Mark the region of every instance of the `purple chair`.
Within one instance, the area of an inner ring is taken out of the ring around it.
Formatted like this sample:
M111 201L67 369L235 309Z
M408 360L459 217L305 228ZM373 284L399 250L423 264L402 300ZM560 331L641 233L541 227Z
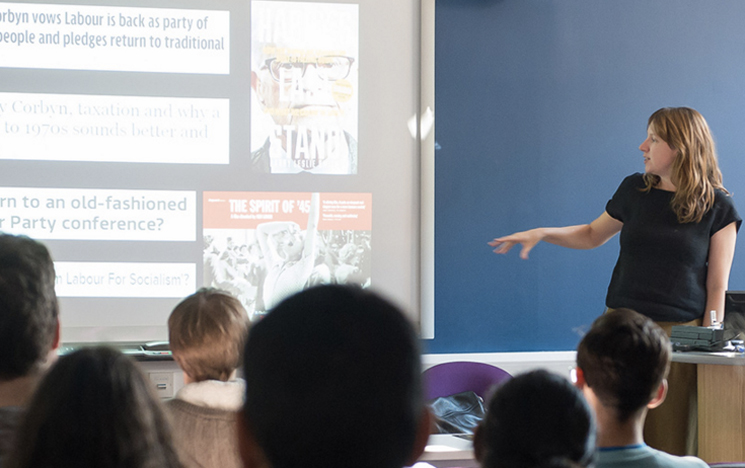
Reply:
M458 361L439 364L425 370L422 375L425 400L430 401L439 397L448 396L467 391L473 391L485 400L490 396L490 390L499 383L511 378L510 374L498 367L483 363L475 362Z

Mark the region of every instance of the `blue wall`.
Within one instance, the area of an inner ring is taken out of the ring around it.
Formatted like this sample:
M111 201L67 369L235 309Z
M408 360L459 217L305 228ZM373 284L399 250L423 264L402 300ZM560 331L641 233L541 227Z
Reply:
M533 250L528 261L520 260L515 250L506 256L493 255L486 243L494 237L538 226L556 226L586 223L599 216L621 180L630 173L644 171L639 145L645 138L647 117L659 107L684 105L698 109L707 119L717 141L725 185L732 193L741 214L745 214L745 37L745 2L738 0L436 0L436 139L441 148L436 151L436 254L435 339L424 342L428 353L570 350L575 348L581 333L603 309L606 290L618 251L617 236L597 250L576 251L542 243ZM745 289L745 252L737 251L730 280L730 289Z

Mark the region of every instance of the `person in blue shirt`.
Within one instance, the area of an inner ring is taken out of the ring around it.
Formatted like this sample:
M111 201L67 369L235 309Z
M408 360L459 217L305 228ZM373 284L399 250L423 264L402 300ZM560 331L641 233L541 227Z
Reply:
M576 386L582 390L597 416L599 453L596 468L705 468L709 465L693 456L678 457L652 448L645 444L643 434L644 423L649 409L659 406L665 399L668 386L666 378L671 362L671 345L666 333L650 319L629 309L615 309L599 317L578 345L577 355Z

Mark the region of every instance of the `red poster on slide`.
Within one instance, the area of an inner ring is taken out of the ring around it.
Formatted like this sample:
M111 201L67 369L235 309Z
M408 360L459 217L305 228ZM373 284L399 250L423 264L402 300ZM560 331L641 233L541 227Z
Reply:
M253 319L258 318L286 297L300 290L319 284L356 284L367 288L371 283L372 193L248 192L203 192L204 285L228 290L240 300Z
M283 221L294 222L301 226L307 222L312 193L282 192L203 192L203 229L255 229L258 224L270 221ZM320 216L318 230L371 230L372 218L371 213L372 193L320 193Z

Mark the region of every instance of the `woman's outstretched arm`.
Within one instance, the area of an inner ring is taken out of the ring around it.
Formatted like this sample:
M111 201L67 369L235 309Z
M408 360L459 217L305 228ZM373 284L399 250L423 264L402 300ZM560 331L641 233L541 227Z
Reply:
M610 216L606 211L590 224L551 228L538 228L493 239L489 244L497 254L505 254L516 244L523 245L519 256L526 260L530 251L538 242L543 241L565 247L576 249L590 249L595 248L603 244L621 230L623 223Z

